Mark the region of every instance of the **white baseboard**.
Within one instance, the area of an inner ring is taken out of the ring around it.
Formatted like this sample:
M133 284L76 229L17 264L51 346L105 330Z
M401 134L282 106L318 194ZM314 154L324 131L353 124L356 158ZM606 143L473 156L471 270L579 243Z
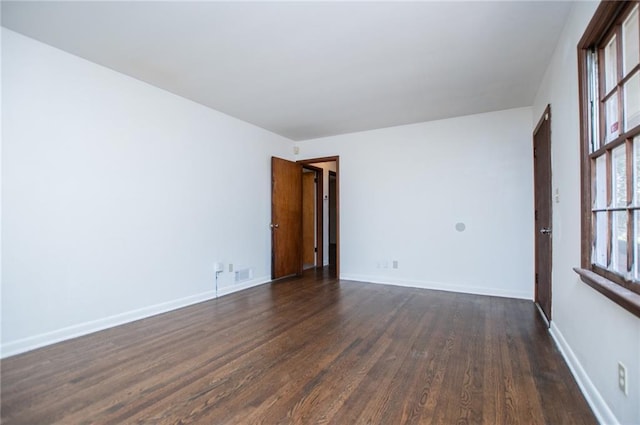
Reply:
M620 423L588 376L581 364L559 329L552 320L550 328L550 332L559 350L564 358L585 398L595 415L599 423L611 425L619 425Z
M0 347L0 358L5 358L49 345L113 327L160 314L216 298L215 291L208 291L199 294L146 307L115 315L71 326L45 333L6 343ZM231 286L219 289L218 297L269 282L269 278L259 278Z
M266 276L255 278L250 280L227 286L219 287L218 290L218 296L223 296L229 294L260 285L271 282L270 278Z
M429 281L406 280L375 276L371 276L348 274L341 273L340 280L349 280L367 283L381 284L417 288L446 291L460 293L501 297L532 300L534 295L526 291L513 291L500 288L485 288L468 285L461 285Z

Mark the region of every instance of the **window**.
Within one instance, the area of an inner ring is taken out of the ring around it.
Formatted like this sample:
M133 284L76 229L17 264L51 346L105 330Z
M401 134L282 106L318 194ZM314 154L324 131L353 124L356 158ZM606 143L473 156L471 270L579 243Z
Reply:
M585 281L640 317L640 6L638 1L622 2L602 2L579 45L580 95L582 141L582 204L582 269L577 270Z

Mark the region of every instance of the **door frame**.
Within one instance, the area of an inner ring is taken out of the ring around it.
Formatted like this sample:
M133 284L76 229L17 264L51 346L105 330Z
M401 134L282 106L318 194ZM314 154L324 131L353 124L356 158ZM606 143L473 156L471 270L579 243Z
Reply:
M326 157L321 157L296 161L304 166L309 165L313 165L314 163L331 162L336 162L336 224L335 222L336 230L336 276L339 280L340 274L340 245L341 247L340 238L340 165L339 156L330 156Z
M551 105L548 104L542 114L533 132L533 153L534 159L533 168L534 190L534 287L535 291L534 298L534 302L542 317L549 327L552 319L552 294L553 290L552 281L552 263L553 241L552 237L553 223L552 166L551 155ZM539 270L538 260L541 255L548 255L548 270L543 270L548 277L548 299L548 312L545 312L540 300L539 291L539 274L543 271ZM544 185L548 193L548 205L549 233L541 235L542 231L541 227L538 223L538 204L541 195L538 191L539 184ZM536 138L543 127L546 122L546 137L548 145L548 154L544 157L538 155L536 142ZM547 175L540 175L540 171L536 165L536 161L546 161L548 171ZM549 237L549 242L547 252L543 253L538 241L540 237Z
M315 202L316 240L316 246L315 259L316 267L322 267L323 263L324 244L323 237L323 198L324 188L323 169L309 164L303 164L301 168L309 170L315 173L316 185Z

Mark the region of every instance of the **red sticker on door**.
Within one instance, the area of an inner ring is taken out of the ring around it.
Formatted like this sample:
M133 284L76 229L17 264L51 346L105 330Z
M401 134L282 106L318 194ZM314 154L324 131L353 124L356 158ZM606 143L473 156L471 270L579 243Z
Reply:
M611 131L609 132L613 133L617 132L619 127L619 124L616 120L611 126Z

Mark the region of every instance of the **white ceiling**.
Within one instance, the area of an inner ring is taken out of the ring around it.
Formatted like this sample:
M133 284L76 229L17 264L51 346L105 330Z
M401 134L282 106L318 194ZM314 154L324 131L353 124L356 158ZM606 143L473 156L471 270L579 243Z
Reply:
M2 1L2 23L5 27L287 137L298 140L531 105L570 8L570 2L300 2L70 1Z

